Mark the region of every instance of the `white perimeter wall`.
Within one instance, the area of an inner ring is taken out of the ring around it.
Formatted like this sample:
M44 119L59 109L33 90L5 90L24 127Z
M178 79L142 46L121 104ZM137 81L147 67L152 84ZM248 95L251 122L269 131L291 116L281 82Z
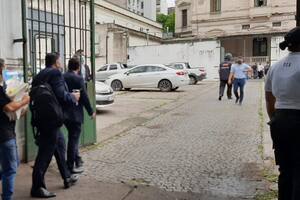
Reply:
M166 64L174 62L189 62L192 67L205 67L207 71L207 78L210 80L217 79L219 78L218 71L218 67L220 63L221 52L220 47L220 41L206 41L204 42L186 43L170 44L149 46L131 47L129 49L129 58L128 65L149 64Z

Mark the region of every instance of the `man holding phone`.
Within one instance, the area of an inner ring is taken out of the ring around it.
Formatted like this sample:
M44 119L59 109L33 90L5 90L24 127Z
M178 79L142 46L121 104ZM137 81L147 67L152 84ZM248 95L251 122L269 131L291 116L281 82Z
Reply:
M67 159L67 164L70 171L75 174L78 173L82 173L83 171L82 167L78 163L77 159L80 158L79 153L79 143L82 125L84 121L84 115L83 108L84 106L88 113L92 118L96 118L96 113L94 112L89 100L86 89L83 77L80 74L80 58L75 56L69 60L68 67L68 72L64 73L64 78L68 86L69 92L79 93L81 97L77 105L68 105L65 109L65 120L64 124L68 130L68 136Z

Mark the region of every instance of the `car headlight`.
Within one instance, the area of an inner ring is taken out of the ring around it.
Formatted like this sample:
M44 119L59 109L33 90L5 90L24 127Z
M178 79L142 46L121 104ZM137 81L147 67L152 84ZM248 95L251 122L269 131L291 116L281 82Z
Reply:
M109 89L105 90L97 91L97 94L110 94L112 91Z

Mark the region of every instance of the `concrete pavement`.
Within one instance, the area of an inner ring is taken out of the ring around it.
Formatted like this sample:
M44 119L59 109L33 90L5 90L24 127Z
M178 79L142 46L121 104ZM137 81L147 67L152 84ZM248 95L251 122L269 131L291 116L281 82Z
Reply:
M47 183L50 190L57 192L58 196L56 199L60 199L139 200L199 199L208 200L224 200L253 199L257 193L264 190L266 186L262 176L263 161L259 151L259 146L262 142L260 132L259 106L261 99L260 92L261 82L249 82L246 88L245 104L241 107L236 105L231 101L225 100L221 102L217 101L217 83L212 82L194 86L189 86L176 93L145 92L147 91L124 93L124 96L120 98L119 107L112 112L108 111L100 114L99 122L105 119L105 114L111 114L111 120L102 125L102 131L106 129L108 134L104 142L91 148L83 153L86 168L86 172L76 186L68 190L62 189L63 185L56 171L56 166L52 165L51 169L47 175ZM19 171L17 183L16 199L29 199L29 195L31 180L31 168L27 165L23 165ZM113 120L113 114L118 115L118 110L123 117L117 117L116 121ZM108 127L118 127L122 128L111 129L113 133L109 133ZM135 102L139 102L139 108L134 110ZM133 123L128 125L124 120ZM127 106L126 102L133 103ZM126 128L121 124L126 124Z

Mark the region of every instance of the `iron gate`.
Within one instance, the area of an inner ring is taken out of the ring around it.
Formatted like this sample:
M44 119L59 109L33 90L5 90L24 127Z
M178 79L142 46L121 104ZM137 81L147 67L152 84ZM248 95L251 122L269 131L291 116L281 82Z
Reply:
M91 102L95 106L95 98L94 77L95 67L94 44L94 32L95 28L94 24L94 0L22 0L23 33L24 73L24 80L30 82L32 77L45 67L45 55L50 52L56 52L60 54L61 60L65 70L68 61L78 50L82 50L84 54L83 59L85 64L90 67L92 75L92 80L87 83L87 87ZM30 123L30 112L26 120L26 159L30 160L34 158L36 147L34 143L32 131ZM81 144L88 144L96 142L96 132L95 121L86 120L84 124Z

